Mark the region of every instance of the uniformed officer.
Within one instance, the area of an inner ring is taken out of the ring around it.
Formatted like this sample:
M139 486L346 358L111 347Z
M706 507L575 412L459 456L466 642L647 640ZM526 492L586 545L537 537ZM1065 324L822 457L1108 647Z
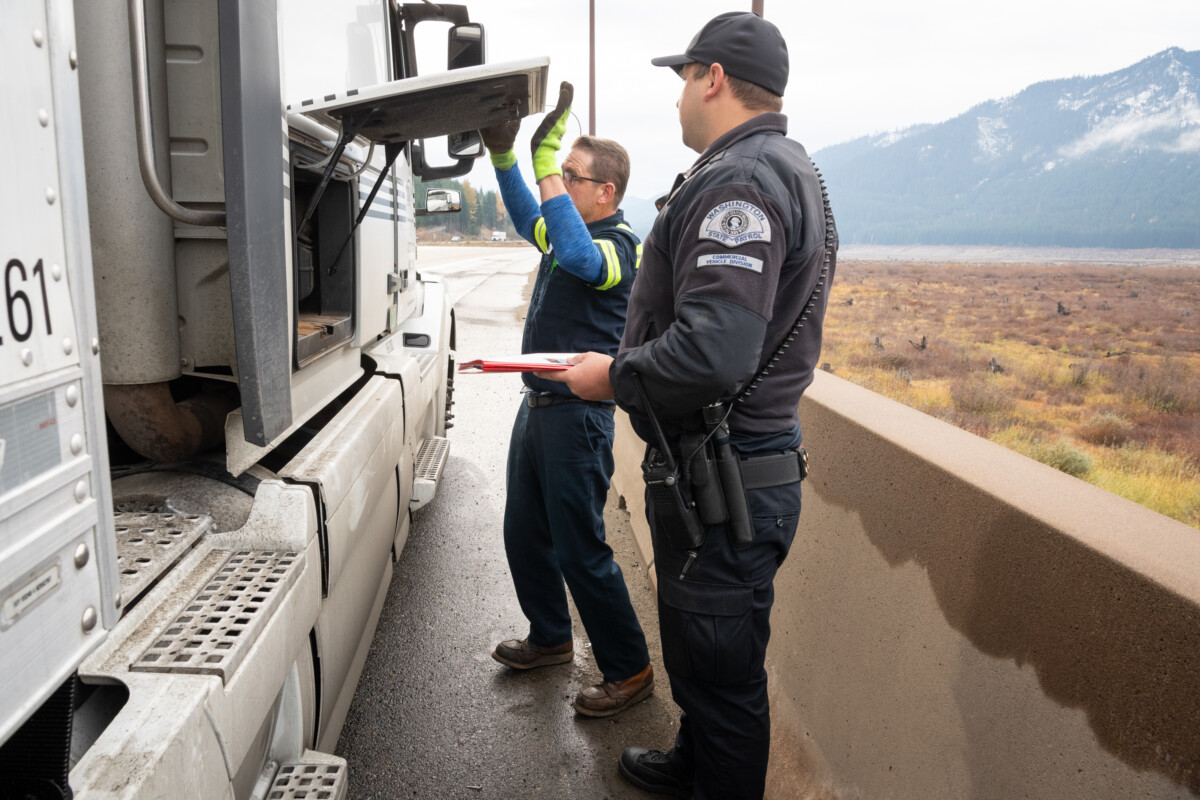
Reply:
M527 638L498 643L492 657L511 668L522 670L573 661L573 636L564 583L570 589L604 680L579 692L573 704L581 716L608 717L651 695L654 681L647 646L620 569L606 540L603 512L613 468L614 405L610 397L595 402L574 396L565 385L523 373L525 387L512 432L508 459L504 535L506 552L518 599L530 625ZM502 197L516 230L542 253L524 328L522 353L599 351L614 356L619 345L641 245L618 208L628 181L629 159L625 149L611 140L580 136L560 167L557 154L570 112L572 86L563 82L557 106L532 136L533 166L541 197L540 208L521 178L513 148L519 120L481 131L497 175Z
M619 757L620 774L642 789L681 798L761 798L769 754L770 722L764 662L775 573L788 551L798 523L804 469L797 405L818 360L825 300L836 262L837 236L822 182L802 145L786 137L787 119L779 112L789 71L786 44L776 27L751 13L725 13L706 24L681 55L653 59L654 65L671 67L685 80L678 106L683 142L702 156L675 182L645 243L644 261L631 297L626 328L618 356L586 353L559 376L580 398L615 398L644 440L655 444L651 413L661 420L667 445L681 463L693 454L680 452L681 435L706 428L700 411L713 403L734 401L727 418L749 509L748 542L739 543L732 522L702 527L702 545L679 547L678 518L647 492L657 574L663 655L674 699L683 711L673 749L666 752L630 747Z

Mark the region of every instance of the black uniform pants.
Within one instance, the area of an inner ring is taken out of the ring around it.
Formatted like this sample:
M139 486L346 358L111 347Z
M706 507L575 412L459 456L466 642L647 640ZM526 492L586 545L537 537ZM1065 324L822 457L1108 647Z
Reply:
M774 597L773 580L794 539L801 506L801 483L748 491L747 498L756 535L753 543L739 547L731 545L724 525L708 526L706 539L684 574L689 552L673 548L647 497L648 516L652 532L658 578L659 618L663 656L674 700L683 711L673 753L683 773L693 775L695 800L762 798L770 746L770 719L764 658L770 634L770 613Z

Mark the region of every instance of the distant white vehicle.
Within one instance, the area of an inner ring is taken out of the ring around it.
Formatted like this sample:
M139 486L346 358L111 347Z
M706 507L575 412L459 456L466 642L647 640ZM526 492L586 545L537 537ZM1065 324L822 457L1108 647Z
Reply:
M506 241L507 235L505 231L492 231L491 241Z
M462 237L458 235L455 235L451 237L450 241L453 242L460 242L462 241Z

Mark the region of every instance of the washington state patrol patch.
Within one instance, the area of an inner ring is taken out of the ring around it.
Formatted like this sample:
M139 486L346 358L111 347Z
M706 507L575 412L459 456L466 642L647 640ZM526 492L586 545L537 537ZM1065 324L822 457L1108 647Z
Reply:
M700 256L697 260L696 268L715 266L730 266L749 270L761 274L763 269L763 260L738 254L729 253Z
M729 248L737 247L750 242L771 242L771 229L770 222L763 211L753 204L748 202L735 200L722 203L710 211L705 217L699 233L699 240L711 239Z

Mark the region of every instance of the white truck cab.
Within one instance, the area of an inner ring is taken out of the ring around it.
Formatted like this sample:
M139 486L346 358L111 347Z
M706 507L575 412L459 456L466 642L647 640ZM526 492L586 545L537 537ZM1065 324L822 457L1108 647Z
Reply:
M5 151L16 155L6 192L0 194L5 296L0 324L0 769L6 789L22 797L195 798L346 797L350 778L335 748L397 559L409 534L411 513L433 499L448 455L455 339L453 314L441 284L420 277L414 217L458 210L460 199L442 190L418 208L413 179L463 175L483 150L476 129L542 108L548 60L486 65L484 32L463 6L371 0L307 4L286 0L10 0L0 32L0 75L6 99ZM447 70L417 72L417 26L447 30ZM433 166L425 141L448 136L447 164Z

